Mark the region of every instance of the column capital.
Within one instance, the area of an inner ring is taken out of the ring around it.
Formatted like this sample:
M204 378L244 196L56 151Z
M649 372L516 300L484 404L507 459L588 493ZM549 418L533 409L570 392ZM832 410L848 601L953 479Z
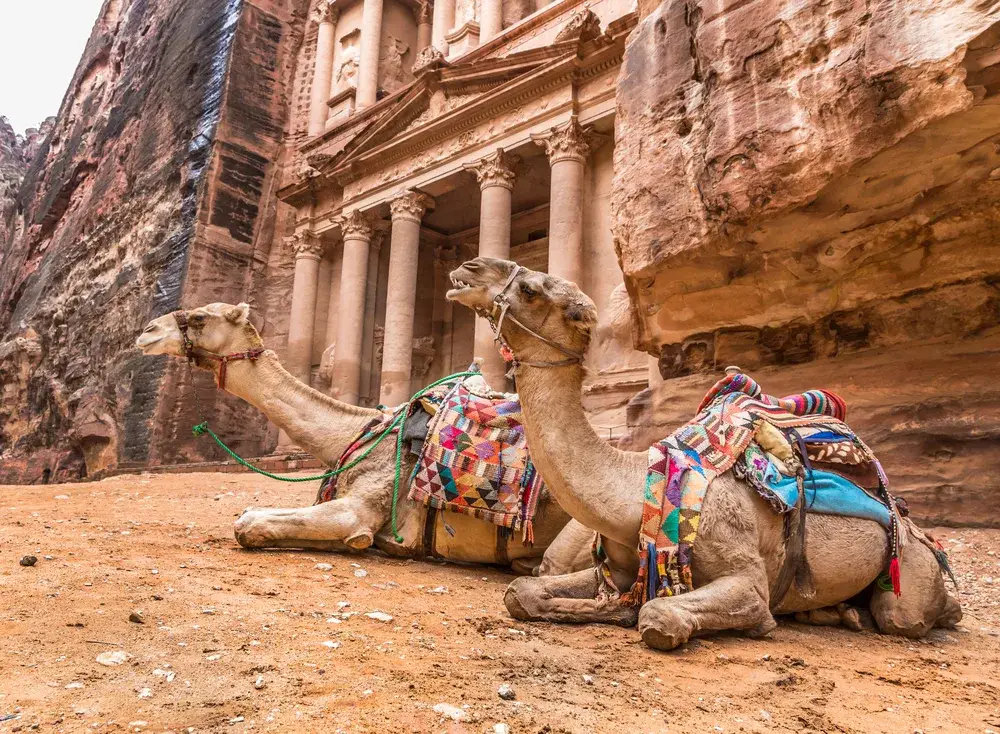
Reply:
M344 239L359 239L371 242L374 231L374 217L370 214L359 210L355 210L346 214L342 214L331 218L332 222L339 225Z
M429 46L419 51L412 67L412 73L416 76L425 71L433 70L441 66L446 66L447 64L443 53L433 46Z
M530 135L533 141L544 148L552 164L565 160L572 160L584 162L589 155L603 144L606 137L595 132L591 126L582 127L574 115L568 122L554 127L545 133Z
M320 0L313 14L313 19L317 24L324 23L328 23L335 24L339 18L340 10L334 4L333 0Z
M417 192L408 192L393 200L390 204L391 217L393 221L402 220L407 220L419 223L428 209L432 207L434 202L430 196Z
M288 236L284 240L285 244L295 251L296 260L301 259L306 259L321 260L323 252L323 243L316 234L310 231L301 231Z
M418 0L418 5L412 9L417 24L431 24L431 21L433 4L427 0Z
M494 186L500 186L512 191L516 177L515 167L521 160L519 156L510 154L499 148L495 153L483 158L477 163L464 165L465 169L475 174L482 190Z

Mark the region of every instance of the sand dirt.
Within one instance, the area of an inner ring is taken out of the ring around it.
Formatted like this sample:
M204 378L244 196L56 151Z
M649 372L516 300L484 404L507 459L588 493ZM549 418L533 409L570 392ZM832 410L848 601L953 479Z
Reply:
M646 649L634 629L516 623L508 617L501 601L510 573L493 568L313 552L240 550L232 537L232 523L244 507L309 505L315 484L285 485L245 474L124 475L95 483L0 488L0 720L0 731L196 731L493 732L495 724L506 723L513 734L553 732L962 732L1000 732L1000 531L938 529L959 576L965 619L958 630L938 631L919 641L785 622L766 640L727 635L696 641L670 654ZM120 665L102 666L96 658L120 650L129 657ZM515 700L501 700L497 688L506 683L513 687ZM18 565L25 554L39 558L33 568ZM393 618L383 622L365 615L377 610ZM142 624L128 620L133 611L141 613Z

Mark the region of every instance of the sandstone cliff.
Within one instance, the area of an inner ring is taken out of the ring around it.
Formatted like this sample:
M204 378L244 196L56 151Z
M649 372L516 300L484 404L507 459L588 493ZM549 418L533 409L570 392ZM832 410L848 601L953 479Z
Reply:
M619 86L613 200L616 244L631 298L634 336L640 347L657 355L664 384L633 403L630 445L641 445L662 435L693 409L704 390L728 363L752 370L767 390L779 394L820 386L842 391L853 407L851 421L880 454L898 493L908 495L916 515L936 521L999 525L1000 481L992 469L1000 452L1000 389L992 375L1000 353L1000 32L1000 3L950 0L871 4L856 0L727 3L667 0L640 8L645 16L630 40Z
M286 118L291 56L300 43L306 0L106 0L50 133L25 173L8 239L0 241L0 344L0 481L32 481L89 474L112 465L217 458L212 444L195 442L189 431L198 414L186 369L177 361L142 359L131 344L148 319L179 307L246 299L254 272L268 260L274 215L270 182ZM257 412L217 392L208 375L198 374L194 386L215 428L232 436L237 450L260 454L272 439Z

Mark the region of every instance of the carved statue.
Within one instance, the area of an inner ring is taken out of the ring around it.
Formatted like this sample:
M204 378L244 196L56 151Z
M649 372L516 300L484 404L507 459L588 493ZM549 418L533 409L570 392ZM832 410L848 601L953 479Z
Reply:
M388 36L379 59L379 70L380 84L383 89L391 94L406 83L403 67L403 57L409 50L409 45L391 35Z

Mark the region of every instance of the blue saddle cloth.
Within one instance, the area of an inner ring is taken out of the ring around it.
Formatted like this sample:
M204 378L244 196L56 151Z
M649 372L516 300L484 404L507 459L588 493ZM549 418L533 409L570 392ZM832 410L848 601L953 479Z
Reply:
M889 510L884 504L857 485L836 473L814 469L807 472L804 482L805 504L809 512L813 512L874 520L889 529L891 523ZM798 500L797 478L781 474L773 463L767 460L765 454L756 447L747 452L746 460L756 465L755 484L783 506L785 511L793 510Z

